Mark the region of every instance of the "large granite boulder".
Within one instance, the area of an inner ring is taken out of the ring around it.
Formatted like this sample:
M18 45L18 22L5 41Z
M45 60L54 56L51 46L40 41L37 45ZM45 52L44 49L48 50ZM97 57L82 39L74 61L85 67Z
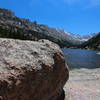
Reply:
M68 79L68 69L66 65L65 67L65 62L62 51L60 50L59 46L47 40L42 40L37 42L29 41L25 41L9 39L0 39L0 100L60 100L60 99L64 92L63 91L63 87L65 83Z

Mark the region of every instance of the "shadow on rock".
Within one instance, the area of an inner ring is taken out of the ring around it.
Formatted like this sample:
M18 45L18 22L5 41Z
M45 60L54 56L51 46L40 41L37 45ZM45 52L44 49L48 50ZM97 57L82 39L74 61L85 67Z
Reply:
M59 99L57 100L64 100L65 98L65 92L66 91L62 90L62 93Z

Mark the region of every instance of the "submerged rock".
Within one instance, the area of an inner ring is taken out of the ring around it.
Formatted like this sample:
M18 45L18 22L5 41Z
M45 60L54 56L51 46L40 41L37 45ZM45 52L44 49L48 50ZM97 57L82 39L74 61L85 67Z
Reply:
M9 39L0 39L0 100L59 100L64 92L63 89L63 87L65 83L68 79L68 69L69 68L65 67L65 62L63 54L58 45L55 44L47 40L42 40L37 42L29 41L25 41Z
M97 52L97 55L100 55L100 52Z

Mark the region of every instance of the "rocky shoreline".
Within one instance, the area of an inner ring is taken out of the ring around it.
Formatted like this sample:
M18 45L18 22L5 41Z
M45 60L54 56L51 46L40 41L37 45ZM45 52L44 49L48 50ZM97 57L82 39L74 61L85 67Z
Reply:
M65 100L100 100L100 68L96 68L98 69L77 69L70 71L69 81L67 82L64 88L65 92Z
M0 100L50 100L99 100L100 96L100 68L94 69L75 69L70 71L70 75L69 73L67 65L65 65L65 61L64 59L63 52L61 51L59 46L47 40L33 41L25 41L13 39L4 39L0 38L0 57L1 55L0 62ZM63 89L64 86L64 91Z

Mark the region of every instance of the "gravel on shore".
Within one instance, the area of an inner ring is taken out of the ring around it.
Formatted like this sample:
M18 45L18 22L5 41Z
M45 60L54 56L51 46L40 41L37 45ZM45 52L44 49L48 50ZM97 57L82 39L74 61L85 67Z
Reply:
M67 82L64 88L65 92L65 100L100 100L100 68L96 68L98 69L77 69L70 71L69 81Z

